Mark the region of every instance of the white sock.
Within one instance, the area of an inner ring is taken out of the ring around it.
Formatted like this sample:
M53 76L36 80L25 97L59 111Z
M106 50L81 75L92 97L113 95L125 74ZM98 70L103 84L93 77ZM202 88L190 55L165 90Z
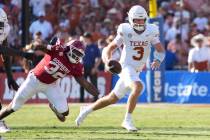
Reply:
M93 110L91 106L89 106L85 108L85 113L88 114L92 112Z
M131 114L132 115L133 114L126 112L125 116L125 120L131 120L132 118Z

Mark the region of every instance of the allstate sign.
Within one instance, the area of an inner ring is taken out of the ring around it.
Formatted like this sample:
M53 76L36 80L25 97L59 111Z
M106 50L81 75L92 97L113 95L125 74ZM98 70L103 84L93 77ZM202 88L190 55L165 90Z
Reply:
M164 100L165 102L182 103L210 103L210 73L206 72L196 73L192 73L180 71L167 71L165 74L165 83Z
M165 79L164 87L163 91L162 102L175 103L199 103L206 104L206 103L210 104L210 73L205 72L197 73L192 73L185 71L164 71L166 72L161 75L164 75ZM160 87L157 85L160 85L158 81L153 86L148 82L146 82L146 72L141 72L140 77L143 82L145 86L145 88L142 93L138 100L139 103L146 102L150 101L150 96L148 92L151 87L155 91L160 91ZM112 85L112 89L118 79L118 77L117 76L113 76ZM127 102L127 99L129 95L129 92L125 97L120 100L120 103L124 103Z

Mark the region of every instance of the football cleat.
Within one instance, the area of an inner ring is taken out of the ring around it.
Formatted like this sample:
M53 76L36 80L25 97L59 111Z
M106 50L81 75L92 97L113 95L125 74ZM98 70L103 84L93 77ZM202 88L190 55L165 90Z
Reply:
M132 121L133 120L124 120L121 126L126 129L130 132L134 132L138 131L138 130L134 125Z
M79 127L83 121L87 116L88 114L86 110L86 107L80 107L80 112L78 116L75 121L77 127Z
M7 126L3 120L0 120L0 133L5 133L11 131Z
M60 121L63 122L65 121L65 116L57 111L53 104L49 103L49 106L51 109L55 114Z

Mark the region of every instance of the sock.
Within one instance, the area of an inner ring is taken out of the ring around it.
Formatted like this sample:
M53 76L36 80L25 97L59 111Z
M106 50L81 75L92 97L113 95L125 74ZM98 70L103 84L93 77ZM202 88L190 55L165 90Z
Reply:
M133 114L126 112L125 116L125 120L131 120L132 118L131 114L132 115Z
M85 113L88 114L92 112L93 110L91 106L89 106L85 108Z

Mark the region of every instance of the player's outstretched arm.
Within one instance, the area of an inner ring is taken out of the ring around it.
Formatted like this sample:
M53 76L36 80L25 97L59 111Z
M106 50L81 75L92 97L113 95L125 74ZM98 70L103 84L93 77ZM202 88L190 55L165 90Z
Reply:
M2 54L12 56L20 56L30 60L33 60L35 58L35 54L34 53L30 53L17 50L16 50L12 48L8 47L7 40L7 38L3 43L0 48L2 48L0 50L0 54Z
M98 96L99 94L99 92L97 88L92 84L86 80L83 76L78 76L80 77L74 77L77 82L83 87L86 89L84 90L87 90L90 94L94 96Z

